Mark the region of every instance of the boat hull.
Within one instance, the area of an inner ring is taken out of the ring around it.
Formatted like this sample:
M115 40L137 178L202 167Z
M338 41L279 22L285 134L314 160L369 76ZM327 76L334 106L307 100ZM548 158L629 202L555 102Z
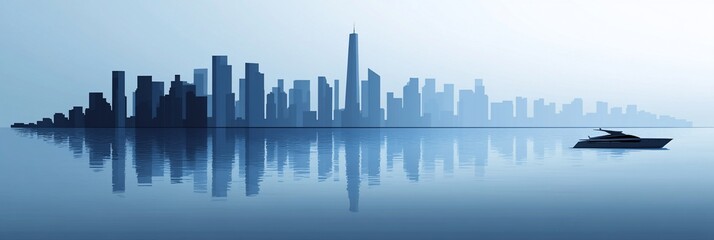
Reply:
M573 148L621 148L644 149L651 149L662 148L673 139L669 138L642 138L637 141L596 141L584 140L577 143Z

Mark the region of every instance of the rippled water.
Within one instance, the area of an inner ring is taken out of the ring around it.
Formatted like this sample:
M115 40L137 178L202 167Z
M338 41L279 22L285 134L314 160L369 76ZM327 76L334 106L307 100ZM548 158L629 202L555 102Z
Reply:
M435 239L714 239L714 151L711 139L714 129L624 129L629 133L647 137L674 137L665 150L571 149L577 139L596 134L589 129L191 129L5 129L0 129L0 239Z

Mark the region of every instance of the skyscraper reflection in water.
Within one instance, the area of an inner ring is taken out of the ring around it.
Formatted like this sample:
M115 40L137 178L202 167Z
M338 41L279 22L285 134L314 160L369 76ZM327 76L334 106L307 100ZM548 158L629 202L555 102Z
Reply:
M333 129L319 128L290 129L278 128L218 128L214 129L15 129L18 134L42 139L68 149L75 158L86 158L92 171L102 172L104 168L111 167L111 191L118 194L135 191L135 186L150 186L160 188L153 180L161 179L162 184L188 184L196 194L210 194L211 198L228 199L247 196L259 198L264 191L274 192L292 188L294 183L319 188L335 186L346 190L346 208L352 212L360 212L360 197L363 191L382 188L382 185L406 184L407 188L420 181L443 181L451 177L462 177L465 173L468 177L485 178L490 160L498 164L529 165L529 156L536 161L541 161L559 147L557 141L540 137L540 130L526 129ZM240 188L244 188L232 195L232 187ZM617 152L615 157L620 157L628 152ZM598 158L608 158L599 153ZM135 176L125 176L133 171Z

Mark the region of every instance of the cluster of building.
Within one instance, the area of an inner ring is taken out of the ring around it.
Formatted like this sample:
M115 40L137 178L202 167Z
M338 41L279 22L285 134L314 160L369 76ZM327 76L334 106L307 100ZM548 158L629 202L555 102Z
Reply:
M403 88L402 97L397 97L394 92L386 92L386 108L381 107L381 76L369 68L366 80L359 80L358 45L358 35L353 32L349 36L348 62L344 106L340 108L340 80L334 80L331 85L325 76L318 77L316 111L311 103L311 80L294 80L292 89L285 89L283 78L266 94L264 76L257 63L245 63L245 77L238 80L239 90L237 96L233 91L232 66L228 64L227 56L213 56L211 72L212 92L208 93L208 69L194 69L193 83L183 82L178 74L171 83L166 95L164 82L152 80L152 76L137 76L137 87L133 94L133 116L128 116L125 89L125 73L121 71L112 71L112 95L110 104L100 91L89 93L89 107L85 109L79 106L73 107L67 114L57 113L51 118L45 118L35 123L15 123L11 127L120 128L148 128L171 127L203 128L208 127L580 127L587 126L610 127L691 127L692 122L667 116L660 116L640 110L634 105L628 105L624 112L621 107L610 108L606 102L598 102L596 113L584 113L582 99L577 98L570 103L562 105L562 110L557 112L555 103L546 103L544 99L538 99L533 102L533 116L528 115L528 99L519 96L513 101L489 102L482 79L475 79L473 89L458 90L458 100L453 84L444 84L442 91L436 92L436 79L426 78L420 92L420 80L412 77Z

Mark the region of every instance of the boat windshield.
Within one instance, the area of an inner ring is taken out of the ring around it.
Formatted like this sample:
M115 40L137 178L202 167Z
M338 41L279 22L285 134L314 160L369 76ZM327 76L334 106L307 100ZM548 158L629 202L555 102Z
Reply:
M638 137L633 135L625 134L621 131L607 130L600 128L594 130L598 131L602 131L608 133L608 135L593 137L590 139L607 139L626 138L640 138Z

